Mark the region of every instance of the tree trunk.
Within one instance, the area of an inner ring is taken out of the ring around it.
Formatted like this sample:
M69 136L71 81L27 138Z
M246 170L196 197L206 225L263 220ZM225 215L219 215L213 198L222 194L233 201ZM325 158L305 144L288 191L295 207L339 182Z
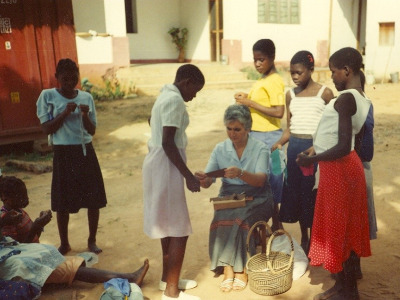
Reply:
M183 48L182 47L179 51L178 61L179 63L183 63L185 60L185 49Z

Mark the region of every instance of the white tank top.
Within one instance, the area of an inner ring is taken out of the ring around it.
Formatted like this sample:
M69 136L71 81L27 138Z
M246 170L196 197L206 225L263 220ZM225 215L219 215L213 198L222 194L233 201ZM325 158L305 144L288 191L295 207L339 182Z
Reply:
M296 134L308 134L312 135L316 130L321 117L327 103L321 97L326 87L327 86L322 86L318 92L318 94L314 96L298 97L295 94L293 89L290 90L291 100L289 108L291 113L290 126L290 132Z
M334 105L337 99L335 98L330 101L326 106L317 129L313 137L313 143L316 154L322 153L336 145L338 142L338 131L339 115L337 111L335 110ZM352 117L352 139L351 150L354 150L355 136L360 130L365 122L371 102L365 95L361 95L356 89L350 89L339 92L339 96L345 93L350 93L354 96L357 108L356 113Z

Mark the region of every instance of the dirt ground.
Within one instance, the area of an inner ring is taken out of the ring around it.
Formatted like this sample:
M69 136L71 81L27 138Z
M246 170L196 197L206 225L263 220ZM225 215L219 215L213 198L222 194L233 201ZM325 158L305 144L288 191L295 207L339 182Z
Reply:
M150 130L147 123L134 123L135 109L141 99L131 99L99 103L97 132L94 138L94 143L103 173L108 201L107 207L101 210L98 238L98 245L104 250L99 256L99 263L93 267L128 272L140 266L145 258L150 259L150 268L144 281L142 289L145 299L159 300L162 293L157 289L161 274L161 249L159 240L150 240L143 232L141 166L147 150L146 143L149 137ZM400 299L400 287L398 280L400 257L400 230L396 224L400 214L400 204L398 198L400 191L399 155L400 149L399 102L400 84L378 84L366 87L366 92L373 102L375 109L375 155L373 161L375 203L378 222L378 239L371 242L373 256L361 259L364 278L359 281L360 299ZM187 292L199 296L204 300L244 300L267 299L254 293L248 287L242 292L221 293L218 287L222 277L215 278L209 268L208 245L208 232L213 213L209 198L217 195L220 182L196 194L187 193L188 204L194 233L189 239L181 277L198 280L198 287ZM188 129L189 145L187 151L189 168L193 171L204 169L210 154L216 143L226 138L222 117L226 106L232 103L234 89L216 90L205 89L199 93L197 98L187 105L191 122ZM331 287L333 283L328 272L320 267L310 267L302 277L293 283L292 288L282 295L267 297L271 299L312 299L312 296ZM3 171L4 175L15 175L23 179L27 184L31 203L26 209L34 219L41 210L49 209L51 173L37 175L27 172L7 173ZM102 284L88 284L75 281L70 287L50 286L44 288L41 299L98 299L104 289ZM86 211L82 210L77 214L71 216L69 229L72 254L87 251L87 239L88 235ZM55 216L43 234L40 242L59 246L59 241ZM288 224L284 227L298 242L300 238L299 224ZM4 162L0 161L0 168Z

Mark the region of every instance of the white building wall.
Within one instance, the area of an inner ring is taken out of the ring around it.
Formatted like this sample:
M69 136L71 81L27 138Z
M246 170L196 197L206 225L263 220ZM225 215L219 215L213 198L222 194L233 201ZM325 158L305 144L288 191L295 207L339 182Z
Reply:
M180 18L179 0L137 0L138 33L128 35L130 47L130 55L131 59L175 59L178 57L178 53L167 32L172 27L180 27L182 26Z
M106 32L116 37L126 37L126 30L125 9L125 5L124 0L104 0L105 21L106 25Z
M367 16L366 41L366 49L365 68L367 72L372 72L378 82L382 80L385 82L390 78L390 74L396 72L400 72L400 5L400 1L396 0L387 0L383 1L379 0L367 0ZM379 45L379 23L383 22L395 22L395 43L393 47Z
M317 51L318 41L327 41L329 34L329 0L304 0L300 1L301 5L300 12L300 24L276 24L258 23L257 10L257 0L224 0L224 39L231 40L242 40L242 60L250 63L253 59L252 46L258 39L268 38L274 41L276 48L276 61L289 61L294 54L300 50L309 50L315 55Z
M87 32L90 30L94 30L100 33L106 33L105 13L105 9L103 0L72 0L74 19L75 27L77 32Z
M188 28L188 41L186 58L189 58L193 60L198 60L207 61L211 59L210 52L210 29L209 12L208 14L209 6L208 0L195 0L197 1L180 0L180 16L182 27Z
M77 34L76 41L78 60L79 64L111 64L113 61L113 56L112 41L111 37L103 37L89 34L89 32L107 33L105 15L105 7L103 1L95 0L72 0L75 28ZM80 35L80 33L88 33L87 35Z
M357 34L358 14L358 10L359 0L338 0L332 2L332 14L331 37L331 49L330 54L332 54L336 51L344 47L350 47L357 48Z

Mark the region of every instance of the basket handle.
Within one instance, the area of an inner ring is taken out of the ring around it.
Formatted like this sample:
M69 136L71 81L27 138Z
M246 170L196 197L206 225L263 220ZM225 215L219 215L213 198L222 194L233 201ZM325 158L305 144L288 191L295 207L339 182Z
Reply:
M250 248L249 244L252 233L256 227L260 227L261 231L261 239L262 253L265 253L266 251L266 242L267 230L270 237L272 235L272 231L270 227L267 222L263 221L259 221L255 223L254 223L250 229L247 236L246 242L246 246L247 254L248 258L250 258L249 248Z
M291 266L294 258L294 248L293 241L289 233L283 229L280 229L272 233L272 236L269 238L267 246L267 250L266 254L267 262L268 269L274 274L276 274L280 272L275 272L273 268L271 263L270 258L271 245L274 238L279 234L285 234L289 239L291 247L291 252L289 262L286 268L280 271L281 272L287 271Z

